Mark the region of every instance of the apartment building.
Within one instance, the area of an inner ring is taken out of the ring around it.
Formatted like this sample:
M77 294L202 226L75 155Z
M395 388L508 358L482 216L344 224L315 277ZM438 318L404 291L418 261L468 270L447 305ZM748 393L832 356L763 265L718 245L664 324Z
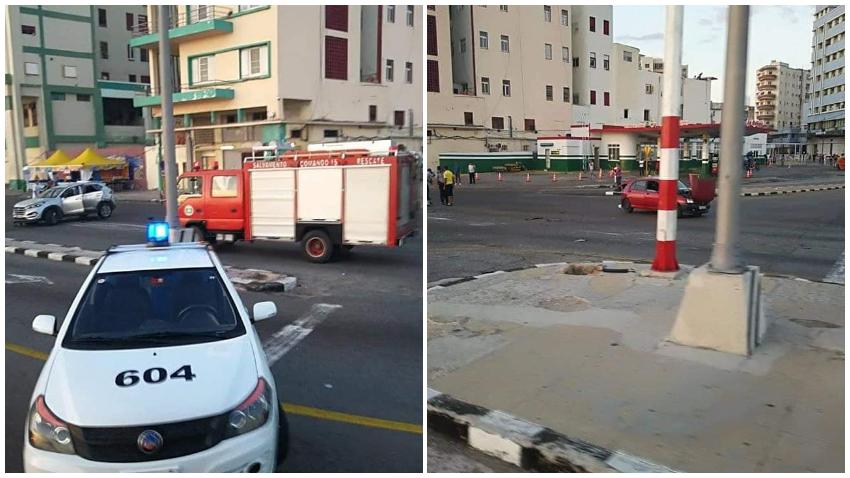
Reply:
M777 131L800 129L805 115L805 100L809 85L809 70L800 68L792 68L786 63L774 60L769 64L758 68L756 72L757 81L756 86L756 118Z
M130 27L146 10L141 6L6 6L5 86L6 93L6 179L14 187L23 187L24 167L46 157L53 151L61 148L73 153L89 147L108 148L112 154L130 153L141 154L145 144L145 128L142 110L133 107L132 97L146 87L143 83L148 69L146 59L127 46L132 33Z
M808 154L839 154L845 151L845 19L845 5L817 5L815 9L813 24L811 83L805 121L808 131Z
M428 163L434 165L441 152L533 151L538 136L564 135L574 124L603 124L626 125L659 123L663 61L656 70L644 68L641 62L645 58L635 47L613 43L613 10L611 6L546 5L538 6L493 5L454 6L427 6ZM711 119L710 97L710 78L685 78L682 90L684 121L707 124Z
M173 57L174 91L163 92L158 84L158 8L148 7L148 24L140 24L131 45L149 51L152 88L148 95L135 97L135 105L149 108L159 124L161 93L172 94L177 135L177 156L180 172L193 166L228 168L238 167L256 146L305 149L308 144L349 140L391 139L413 150L421 150L422 9L414 6L330 5L326 6L250 5L210 6L171 6L169 33ZM155 184L160 156L158 149L147 153L149 184ZM148 131L158 138L159 129Z

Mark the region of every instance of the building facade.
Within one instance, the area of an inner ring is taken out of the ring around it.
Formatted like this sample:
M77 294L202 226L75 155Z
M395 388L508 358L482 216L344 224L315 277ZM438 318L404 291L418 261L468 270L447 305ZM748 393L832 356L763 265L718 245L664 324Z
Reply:
M5 55L6 77L6 178L14 187L22 186L25 166L45 158L56 149L78 152L88 147L107 148L113 153L142 154L145 146L145 120L142 110L133 106L132 97L144 89L148 66L138 51L128 47L131 33L130 25L146 12L143 6L34 6L6 6L6 48Z
M434 166L440 153L519 151L535 151L537 137L564 135L575 125L643 125L660 123L663 61L650 61L650 68L644 68L641 62L647 59L637 48L613 42L613 10L611 6L544 5L540 6L493 5L457 6L427 6L427 31L428 163ZM706 123L711 121L710 91L712 78L687 78L687 69L683 66L683 122Z
M842 154L845 150L845 5L817 5L815 9L813 24L811 82L805 120L808 136L808 153L813 154Z
M787 63L774 60L768 65L763 66L756 71L757 80L756 87L756 111L757 119L775 130L780 131L788 129L799 129L803 126L805 118L805 102L810 83L809 77L810 71L806 69L790 67Z
M392 139L412 150L421 150L422 9L414 6L298 6L275 5L257 6L234 5L228 6L171 6L169 36L172 46L174 90L166 93L172 95L177 135L178 168L181 172L190 167L238 168L256 146L305 149L308 144L354 140ZM148 7L149 24L140 25L130 44L149 51L152 88L148 95L136 97L135 104L149 109L159 125L161 90L158 84L158 8ZM158 149L148 152L148 184L154 187L161 155ZM158 126L148 132L158 138Z

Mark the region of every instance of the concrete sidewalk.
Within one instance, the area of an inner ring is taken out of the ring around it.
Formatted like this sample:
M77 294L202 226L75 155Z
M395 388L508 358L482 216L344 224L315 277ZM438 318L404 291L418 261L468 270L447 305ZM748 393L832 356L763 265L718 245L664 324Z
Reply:
M555 431L594 450L615 450L673 470L699 472L840 472L844 470L844 286L788 278L764 277L763 291L770 324L765 342L751 359L666 343L687 279L661 279L641 276L647 265L633 265L635 272L568 275L561 264L516 271L497 273L428 290L428 387L470 405L465 408L499 411L542 429Z

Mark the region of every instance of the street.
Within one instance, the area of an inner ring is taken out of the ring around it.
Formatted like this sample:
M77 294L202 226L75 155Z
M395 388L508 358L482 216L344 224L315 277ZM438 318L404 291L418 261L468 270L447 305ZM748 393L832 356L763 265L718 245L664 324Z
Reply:
M442 207L432 191L433 205L428 208L428 283L449 278L461 278L492 271L533 266L534 264L591 259L618 259L651 262L655 253L656 213L642 211L626 214L618 208L619 196L604 196L604 190L560 186L541 179L531 185L518 182L494 186L492 176L486 188L465 184L456 189L454 207ZM839 190L763 197L741 197L741 249L746 263L760 266L764 273L799 277L820 281L829 274L844 251L844 192ZM700 265L708 261L714 237L715 210L700 218L682 217L678 222L677 253L680 264Z
M223 264L236 267L265 269L297 277L298 287L291 292L239 292L246 306L269 299L277 303L278 318L256 324L264 344L277 331L312 312L317 304L336 305L308 336L272 364L281 400L289 415L291 443L289 457L278 472L419 472L422 468L422 324L421 269L422 240L420 235L398 249L355 248L348 259L326 264L307 263L296 243L242 243L219 249ZM32 331L30 322L37 313L55 314L61 321L90 268L86 266L6 253L6 471L23 472L21 451L28 401L39 372L53 340ZM165 205L148 202L120 202L111 220L69 220L53 227L41 226L15 227L9 222L14 198L6 197L6 237L101 251L111 245L144 242L144 224L150 217L162 217Z

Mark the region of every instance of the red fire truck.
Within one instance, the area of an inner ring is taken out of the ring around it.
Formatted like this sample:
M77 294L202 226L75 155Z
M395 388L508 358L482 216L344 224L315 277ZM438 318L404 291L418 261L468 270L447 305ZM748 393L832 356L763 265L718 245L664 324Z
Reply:
M206 170L183 173L178 180L178 209L181 226L196 229L196 234L211 243L261 239L300 242L307 258L314 262L327 262L337 253L359 245L393 247L400 246L406 238L415 232L415 159L410 153L374 153L367 150L346 150L342 151L290 151L272 159L246 158L242 170Z

